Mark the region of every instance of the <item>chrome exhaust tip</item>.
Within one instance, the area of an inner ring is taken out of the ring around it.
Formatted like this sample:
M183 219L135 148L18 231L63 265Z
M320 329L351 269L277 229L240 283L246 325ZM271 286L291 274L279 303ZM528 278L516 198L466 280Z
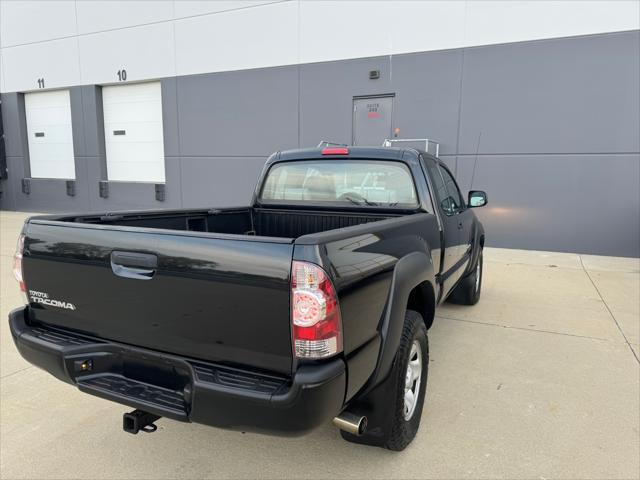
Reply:
M333 419L333 424L341 430L356 436L360 436L365 433L367 426L367 416L362 416L347 412L344 412Z

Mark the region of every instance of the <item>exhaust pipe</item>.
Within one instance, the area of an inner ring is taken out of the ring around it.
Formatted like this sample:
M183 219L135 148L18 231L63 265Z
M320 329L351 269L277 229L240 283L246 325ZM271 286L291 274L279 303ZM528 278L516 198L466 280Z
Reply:
M333 419L333 424L341 430L356 436L360 436L365 433L367 426L367 417L358 415L345 411Z

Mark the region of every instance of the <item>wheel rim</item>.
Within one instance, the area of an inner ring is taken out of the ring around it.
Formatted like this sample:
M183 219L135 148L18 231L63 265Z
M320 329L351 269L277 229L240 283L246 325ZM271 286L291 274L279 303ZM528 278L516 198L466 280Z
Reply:
M478 262L476 269L475 288L476 293L478 291L480 286L481 272L481 263L479 259Z
M413 415L417 406L420 387L422 368L422 355L420 343L415 339L412 344L405 374L404 401L404 416L405 420L409 420Z

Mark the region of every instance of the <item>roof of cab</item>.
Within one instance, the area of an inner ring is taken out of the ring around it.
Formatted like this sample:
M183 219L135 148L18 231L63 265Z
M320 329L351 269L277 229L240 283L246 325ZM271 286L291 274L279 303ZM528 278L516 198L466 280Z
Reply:
M317 148L295 149L278 152L270 157L269 161L273 162L280 161L295 160L316 159L323 158L327 159L336 158L345 159L343 158L356 159L371 159L406 160L418 158L418 151L411 148L381 147L372 147L346 146L349 153L344 155L322 155L323 148Z

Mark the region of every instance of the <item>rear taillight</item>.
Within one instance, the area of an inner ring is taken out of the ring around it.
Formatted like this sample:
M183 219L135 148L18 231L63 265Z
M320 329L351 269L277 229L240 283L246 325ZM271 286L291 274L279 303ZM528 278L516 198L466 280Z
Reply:
M294 261L292 267L291 293L292 323L295 355L299 358L325 358L336 354L342 351L342 330L340 310L335 290L330 280L321 267L311 263Z
M21 292L26 295L26 288L23 277L22 268L24 245L25 236L21 234L18 239L16 250L14 257L13 272L16 279L18 281Z

